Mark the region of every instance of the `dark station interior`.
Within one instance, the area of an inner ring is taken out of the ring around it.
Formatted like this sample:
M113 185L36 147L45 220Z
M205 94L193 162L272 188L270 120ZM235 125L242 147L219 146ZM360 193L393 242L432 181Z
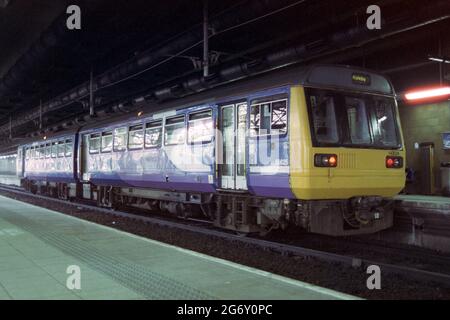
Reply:
M450 2L446 0L350 0L346 1L310 0L128 0L0 0L0 300L75 298L79 299L248 300L309 299L450 299L450 31ZM73 261L93 283L81 281L83 289L66 287L66 261ZM280 137L279 160L261 165L255 150L266 144L273 153L274 137ZM370 288L367 266L380 261L382 288ZM190 147L192 134L200 143L200 162L192 166L181 164L182 158L199 157ZM106 225L114 242L108 245L93 235L107 233L100 225ZM18 268L26 258L46 273L39 277L33 268ZM129 145L115 150L122 125ZM176 133L179 117L187 124L184 133ZM187 139L184 149L177 149L175 139ZM339 281L326 271L334 263ZM209 126L221 132L206 139ZM230 123L235 132L231 143L227 136ZM26 286L21 278L33 279L35 286ZM356 129L374 133L368 140ZM2 260L12 249L22 253ZM166 243L183 249L170 253ZM33 257L40 249L49 259ZM184 308L184 314L207 311ZM63 158L54 168L45 164ZM186 264L175 269L172 264L179 260ZM218 163L205 164L206 155ZM139 154L132 139L141 142ZM396 134L396 144L385 142ZM360 123L367 115L369 127ZM102 158L104 153L112 154L108 161ZM224 121L228 111L235 117ZM103 170L104 161L114 163ZM386 124L392 118L392 133ZM233 148L232 161L228 156L229 148ZM225 165L216 160L223 154ZM217 276L207 273L216 267ZM260 133L268 125L269 134ZM72 215L79 220L63 220Z

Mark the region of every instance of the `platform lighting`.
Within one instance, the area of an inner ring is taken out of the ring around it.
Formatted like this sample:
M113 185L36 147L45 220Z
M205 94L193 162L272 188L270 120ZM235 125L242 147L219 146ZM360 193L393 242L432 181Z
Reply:
M143 111L139 111L137 115L139 117L140 117L145 113Z
M446 86L447 87L440 87L429 89L412 91L405 94L405 96L406 100L411 101L420 100L430 98L434 98L448 96L450 95L450 87Z
M43 139L46 140L47 140L47 136L44 136Z
M450 64L450 59L445 57L438 57L430 56L427 58L431 61L442 63Z

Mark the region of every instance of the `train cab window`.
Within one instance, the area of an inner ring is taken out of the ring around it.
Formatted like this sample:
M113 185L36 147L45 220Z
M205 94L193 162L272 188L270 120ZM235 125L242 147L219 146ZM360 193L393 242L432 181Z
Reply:
M185 140L185 129L184 116L180 116L178 117L166 119L165 126L165 145L173 145L184 144Z
M57 144L57 153L58 157L64 157L65 153L65 145L64 141L58 141Z
M142 149L144 144L144 136L143 125L137 125L129 128L129 133L128 146L130 150Z
M46 144L45 151L45 156L46 158L50 158L51 156L51 144Z
M101 137L99 133L95 133L97 134L91 134L89 137L89 153L93 154L98 153L99 153L100 149L100 139Z
M213 129L212 110L208 110L202 112L194 113L189 115L188 130L188 143L202 143L211 142L213 134Z
M385 147L400 147L398 140L397 132L396 127L396 119L393 108L392 101L382 98L374 97L374 114L371 120L373 128L379 144Z
M53 142L51 145L51 156L52 158L56 158L57 156L58 151L57 150L57 142Z
M261 135L274 135L283 134L287 133L287 99L283 99L281 100L277 100L269 101L261 103L252 104L250 114L250 135L254 136Z
M65 156L67 157L71 157L73 153L73 141L69 139L65 141Z
M126 150L127 144L127 128L125 127L121 127L123 128L116 128L114 131L114 140L113 145L114 151L122 151Z
M320 143L337 143L339 140L336 111L335 104L335 100L333 96L324 94L319 94L315 95L309 95L309 103L311 108L312 118L312 125L314 133L315 139Z
M162 143L162 121L155 121L146 124L145 137L145 148L153 148L160 147Z
M367 110L365 103L363 99L350 97L345 97L345 104L347 112L348 124L351 142L355 144L371 144L371 135L369 129L368 117Z
M108 131L110 132L104 132L102 133L101 144L101 152L104 153L108 153L112 151L113 143L113 135L112 131Z

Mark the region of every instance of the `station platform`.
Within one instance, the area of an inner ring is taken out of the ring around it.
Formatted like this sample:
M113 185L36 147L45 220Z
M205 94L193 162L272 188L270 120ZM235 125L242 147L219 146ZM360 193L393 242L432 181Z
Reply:
M397 200L396 207L400 210L428 213L437 213L448 214L450 218L450 197L431 196L423 195L397 195L395 198L396 202Z
M355 297L209 256L140 237L42 208L0 196L0 299L96 299L168 299L172 300L257 299L351 299ZM73 283L75 273L69 266L79 268L79 288L69 288ZM66 285L70 276L69 287Z
M419 195L402 195L395 196L395 205L394 228L383 233L383 239L416 246L447 253L450 253L450 198L446 197Z

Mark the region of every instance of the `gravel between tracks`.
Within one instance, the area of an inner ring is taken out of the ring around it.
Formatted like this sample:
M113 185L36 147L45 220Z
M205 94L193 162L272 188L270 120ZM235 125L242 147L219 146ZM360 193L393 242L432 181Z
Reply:
M86 210L71 206L4 191L0 191L1 195L29 203L124 231L213 256L256 268L342 292L369 299L450 299L450 289L442 287L437 283L419 282L391 274L382 274L381 290L368 290L366 284L368 275L364 270L356 269L337 263L327 263L316 259L293 256L287 256L255 246L246 246L215 237L198 234L192 232L154 225L135 220Z

